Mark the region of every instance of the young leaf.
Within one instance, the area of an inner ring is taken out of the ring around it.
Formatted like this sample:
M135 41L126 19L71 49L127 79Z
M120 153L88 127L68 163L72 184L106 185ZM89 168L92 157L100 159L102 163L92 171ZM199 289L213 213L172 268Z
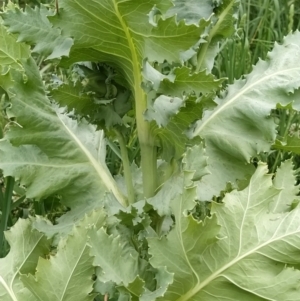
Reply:
M176 226L167 237L160 240L155 238L149 240L152 257L151 262L154 267L165 266L170 273L174 273L174 280L164 297L156 300L180 301L195 300L258 300L298 300L299 296L298 287L298 280L300 272L287 265L299 265L300 235L300 208L298 207L291 212L277 213L270 212L269 207L281 192L272 185L272 176L267 174L267 167L260 163L248 186L244 191L234 191L226 195L223 204L213 203L211 211L212 216L201 222L195 221L192 216L185 216L186 203L191 201L193 194L188 196L184 193L180 199L173 203L173 210L176 220ZM285 176L289 176L291 170L285 169ZM291 203L292 199L283 201Z
M57 254L49 259L40 258L36 269L37 271L35 275L22 275L21 279L26 286L36 297L40 301L70 301L76 299L84 301L93 300L95 296L91 294L93 287L93 282L92 278L94 271L92 264L93 258L89 255L90 249L87 243L88 234L92 220L97 220L97 212L93 212L92 216L86 216L79 225L74 226L73 230L69 236L60 240L57 249Z
M299 196L297 196L299 193L299 187L295 186L296 182L296 170L294 173L288 172L293 169L293 163L289 160L282 163L280 167L277 171L274 180L274 186L281 190L279 194L274 198L274 200L270 206L270 211L278 213L283 212L287 212L291 210L291 202L297 200L299 203Z
M281 150L287 152L292 152L295 154L300 154L300 140L297 134L296 133L290 136L290 135L287 136L286 141L283 142L279 140L276 140L274 145L272 146L276 149Z
M167 216L171 214L171 208L170 204L179 197L182 193L182 188L185 182L184 177L180 174L173 174L158 192L155 196L146 201L153 206L157 211L160 216ZM200 144L187 149L187 150L182 161L184 173L189 173L192 181L199 181L202 177L208 173L207 168L207 157L204 149L202 144Z
M82 86L77 82L75 86L69 85L62 85L55 89L51 90L51 97L54 98L56 102L58 102L61 107L67 107L70 112L74 110L76 114L83 116L87 115L91 112L95 111L97 109L97 105L93 101L92 95L84 94L82 92Z
M102 228L97 231L95 229L89 233L90 238L89 243L91 247L91 255L95 257L94 261L94 265L101 268L101 273L98 274L99 280L103 282L113 281L118 285L122 285L126 286L133 281L137 276L139 272L138 261L138 254L133 248L128 246L127 244L121 243L120 238L113 235L110 236L106 234L103 228Z
M190 124L194 122L199 119L203 112L203 108L202 104L197 102L193 97L189 97L185 102L185 106L180 108L180 111L175 115L169 118L167 125L164 127L159 127L157 124L157 117L155 122L151 122L151 129L153 136L157 138L161 147L161 158L168 162L173 159L179 159L186 150L186 145L193 143L187 138L186 132L189 128ZM145 115L147 118L147 111Z
M34 274L39 256L45 256L49 251L50 245L45 236L37 231L32 229L30 220L19 219L17 223L4 235L10 245L10 253L4 258L0 258L0 298L4 301L33 301L38 300L34 296L22 283L20 279L20 273L25 274L31 273Z

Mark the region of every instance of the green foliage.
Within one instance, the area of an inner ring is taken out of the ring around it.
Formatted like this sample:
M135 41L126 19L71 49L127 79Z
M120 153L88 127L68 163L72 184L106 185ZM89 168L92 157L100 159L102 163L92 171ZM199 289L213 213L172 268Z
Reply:
M0 151L0 167L3 171L5 188L0 190L1 222L0 296L2 300L132 300L151 301L224 300L299 300L299 285L300 215L297 176L294 166L299 150L298 122L300 77L300 32L290 33L247 75L240 71L242 78L234 82L235 75L230 75L230 85L225 86L224 70L220 70L220 78L214 75L221 58L219 45L241 29L241 19L237 20L242 7L237 0L212 1L100 0L89 2L61 0L56 7L49 5L23 9L9 1L1 15L0 46L1 128ZM37 216L18 220L13 227L10 212L26 198L32 199ZM53 218L54 208L61 208L58 219ZM280 158L292 158L282 163Z

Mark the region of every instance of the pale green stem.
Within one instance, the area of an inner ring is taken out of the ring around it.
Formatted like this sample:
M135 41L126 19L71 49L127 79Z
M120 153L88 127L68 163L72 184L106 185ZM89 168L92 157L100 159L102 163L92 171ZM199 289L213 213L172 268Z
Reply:
M141 151L141 166L143 178L144 197L148 198L153 196L155 194L157 177L157 151L155 145L155 140L150 130L150 124L144 118L144 113L147 108L147 101L146 96L141 86L142 81L141 68L141 59L138 55L137 49L128 27L128 26L121 15L116 1L114 1L114 8L127 39L129 48L132 55L133 81L133 88L135 100L135 105L137 128L138 135Z
M151 133L150 126L148 122L144 120L144 112L147 106L146 103L146 97L143 91L140 87L136 97L136 115L138 135L141 151L141 164L143 179L144 197L149 198L153 196L157 187L157 150L154 142L154 138Z
M135 200L135 196L133 184L132 175L130 167L130 161L129 163L128 153L125 141L123 136L119 131L115 129L115 132L120 146L122 162L123 164L123 168L124 176L126 184L129 204L133 204Z

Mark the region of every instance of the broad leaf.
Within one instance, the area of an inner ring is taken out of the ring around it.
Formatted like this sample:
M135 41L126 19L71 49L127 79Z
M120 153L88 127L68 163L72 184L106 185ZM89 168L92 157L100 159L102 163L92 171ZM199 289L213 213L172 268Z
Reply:
M33 301L38 300L34 296L22 283L20 279L20 274L35 273L35 269L40 256L45 256L49 251L50 245L45 236L37 231L32 229L30 220L19 219L17 223L5 234L6 238L11 247L9 254L4 258L0 259L0 298L4 301Z
M208 22L201 21L200 26L185 26L184 22L176 23L175 18L159 19L157 26L149 25L149 13L155 5L160 9L160 4L153 0L143 1L143 3L136 0L126 1L112 1L105 2L97 0L95 4L87 3L84 11L78 1L65 0L60 2L61 11L60 16L52 20L55 25L64 28L65 32L74 37L74 50L82 49L81 55L87 57L84 54L85 48L91 48L98 52L98 61L110 61L122 67L128 82L134 84L133 80L139 80L132 75L137 76L137 72L141 66L143 58L147 58L151 61L163 62L165 60L179 62L180 55L194 45L199 39L200 34L204 31L205 26ZM75 15L80 26L75 26L71 21ZM107 23L112 24L114 30L107 26ZM114 47L116 42L118 42L118 47ZM88 36L84 33L89 32Z
M90 230L89 226L94 220L97 221L97 212L93 212L92 216L86 216L80 224L74 227L70 234L67 238L63 238L59 243L57 249L57 253L49 259L40 258L36 269L37 271L35 275L22 276L22 281L40 301L63 301L74 300L75 295L78 300L86 301L93 300L95 296L91 294L93 287L93 282L92 278L94 271L92 264L93 258L89 255L90 249L87 243L88 233Z
M266 61L260 61L246 78L236 81L221 98L216 99L217 106L214 110L206 111L201 121L198 121L192 132L192 136L200 136L205 139L206 150L209 155L208 163L211 174L203 178L203 183L199 185L198 194L200 199L209 200L213 195L217 195L224 188L226 182L234 182L238 179L248 178L253 171L253 167L249 162L251 157L255 157L258 153L269 150L276 137L276 124L270 117L271 110L276 108L277 103L286 105L294 100L297 101L292 94L300 85L300 54L299 50L300 42L300 33L297 32L286 37L283 45L276 44L273 51L269 53Z
M4 169L4 174L15 176L21 183L27 187L27 197L39 198L58 193L62 195L66 205L71 207L79 204L84 200L92 202L99 202L105 191L111 191L124 206L127 202L120 192L105 163L105 145L103 133L83 120L79 123L69 117L63 112L52 106L45 93L43 84L36 66L32 59L23 63L27 77L26 83L20 75L13 71L3 77L6 83L3 87L10 95L12 107L9 112L10 116L17 116L18 126L11 128L6 137L10 143L4 140L0 142L0 149L1 157L0 168ZM19 148L13 146L20 146Z
M55 89L51 90L51 96L58 102L61 107L67 107L69 111L75 110L75 113L83 116L88 114L93 111L97 110L97 105L93 101L92 95L82 93L82 86L77 82L75 86L69 85L62 85Z
M291 265L299 264L300 236L300 211L299 207L290 212L272 213L269 208L273 201L291 203L292 200L278 198L280 191L272 185L272 176L266 174L268 168L260 163L248 186L244 191L234 191L226 195L223 204L212 203L211 216L200 222L185 214L185 210L190 208L191 201L195 196L195 192L186 190L180 199L173 203L173 210L176 220L176 226L166 238L158 239L150 239L150 252L152 256L151 262L154 267L166 266L168 271L174 274L174 280L164 297L156 300L180 301L191 300L258 300L299 300L298 283L299 271L287 266L287 263ZM284 172L285 177L289 175L292 171L288 167Z

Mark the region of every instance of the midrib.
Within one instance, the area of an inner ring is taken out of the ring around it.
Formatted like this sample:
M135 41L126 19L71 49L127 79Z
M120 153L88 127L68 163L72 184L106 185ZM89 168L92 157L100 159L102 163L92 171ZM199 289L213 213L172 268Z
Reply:
M223 111L234 102L239 99L242 95L247 93L250 90L257 85L261 84L263 82L268 80L268 79L283 73L289 73L292 71L296 70L300 70L300 68L289 68L291 69L281 70L277 72L261 78L261 79L249 85L248 87L241 89L241 91L235 95L232 99L226 102L225 104L221 105L215 109L211 116L210 116L194 131L193 136L200 135L201 132L208 123L215 118L215 116L222 112Z

